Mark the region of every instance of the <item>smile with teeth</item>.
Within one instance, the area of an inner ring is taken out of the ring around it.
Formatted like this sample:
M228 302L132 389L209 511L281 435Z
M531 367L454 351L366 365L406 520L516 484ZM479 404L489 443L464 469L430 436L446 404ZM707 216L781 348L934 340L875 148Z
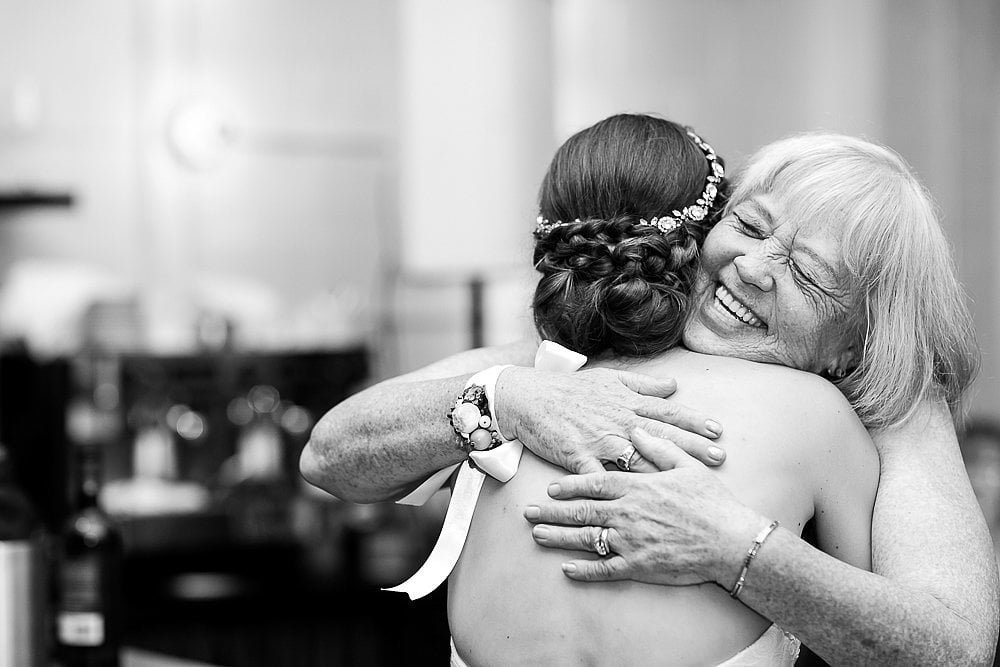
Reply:
M747 307L735 298L729 290L720 283L715 292L716 301L730 314L735 318L750 326L757 327L764 327L763 322Z

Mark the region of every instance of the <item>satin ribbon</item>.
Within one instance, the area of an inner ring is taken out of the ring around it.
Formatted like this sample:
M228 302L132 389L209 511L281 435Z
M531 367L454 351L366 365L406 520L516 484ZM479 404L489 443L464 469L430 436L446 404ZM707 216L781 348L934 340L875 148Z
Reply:
M442 488L455 470L459 470L441 531L432 552L417 572L400 585L382 590L393 592L404 592L413 600L426 596L447 579L461 554L468 534L477 501L487 474L501 482L507 482L516 474L523 448L519 441L511 440L491 450L470 452L469 459L438 471L412 492L396 502L408 505L422 505L436 492ZM586 357L551 341L542 341L536 353L534 364L535 369L557 372L575 372L587 362ZM488 385L488 399L493 406L492 386Z

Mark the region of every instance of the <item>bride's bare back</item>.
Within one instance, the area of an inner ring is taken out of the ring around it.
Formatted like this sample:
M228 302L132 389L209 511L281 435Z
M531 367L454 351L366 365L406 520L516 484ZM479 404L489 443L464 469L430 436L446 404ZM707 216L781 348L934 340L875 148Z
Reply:
M522 664L569 665L717 665L754 642L771 624L714 584L674 587L627 582L579 583L564 577L559 564L576 557L596 558L595 554L543 549L535 544L523 515L525 506L545 501L547 484L567 473L525 451L517 475L505 485L486 479L463 554L449 581L449 623L460 654L473 666ZM712 471L745 503L797 533L814 514L820 546L842 560L870 569L870 526L878 473L878 459L867 433L838 391L823 379L781 367L756 364L736 359L701 355L678 349L655 359L629 364L629 369L655 376L677 378L681 401L718 417L725 425L726 464Z

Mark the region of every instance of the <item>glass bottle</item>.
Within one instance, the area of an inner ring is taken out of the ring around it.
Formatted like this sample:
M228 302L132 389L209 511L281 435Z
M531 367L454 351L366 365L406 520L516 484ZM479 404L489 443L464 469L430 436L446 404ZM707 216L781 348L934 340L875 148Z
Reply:
M122 540L119 530L99 507L97 502L101 484L101 451L98 445L77 445L78 476L75 510L62 529L58 560L56 615L55 619L56 655L59 664L68 667L114 667L118 666L122 629L120 577L122 550Z

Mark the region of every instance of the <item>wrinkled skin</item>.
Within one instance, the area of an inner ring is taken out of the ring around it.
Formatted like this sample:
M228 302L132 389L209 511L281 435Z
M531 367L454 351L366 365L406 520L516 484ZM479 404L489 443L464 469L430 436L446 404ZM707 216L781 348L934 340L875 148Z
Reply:
M692 297L692 311L685 328L685 345L694 351L782 365L819 374L848 370L854 365L856 349L846 322L852 298L847 289L848 275L841 254L842 230L783 217L781 203L769 196L759 196L734 206L732 212L716 225L706 239ZM732 307L733 299L752 313L750 324L734 315L716 295L720 285L730 293L724 296Z

